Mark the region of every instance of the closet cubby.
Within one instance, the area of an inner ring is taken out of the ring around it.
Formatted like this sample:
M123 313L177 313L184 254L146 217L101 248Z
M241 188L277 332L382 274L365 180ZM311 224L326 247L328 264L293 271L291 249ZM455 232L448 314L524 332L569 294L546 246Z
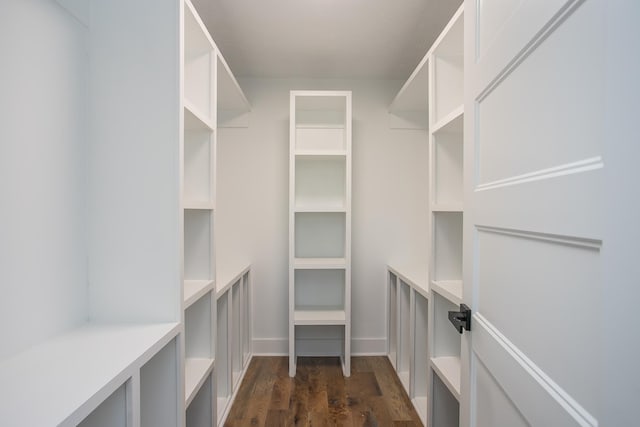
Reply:
M454 114L463 105L464 67L464 29L463 16L460 12L456 14L443 33L443 37L436 42L431 59L431 63L433 75L432 80L432 105L433 123L450 120L450 115Z
M212 212L209 210L184 210L184 276L185 280L211 280L213 277L213 258L212 247L213 223Z
M294 242L295 250L295 258L345 258L346 242L346 213L332 212L295 212L295 238Z
M234 388L238 386L243 366L242 333L242 302L241 298L242 290L242 279L240 278L235 282L230 291L231 292L232 312L232 323L231 321L232 337L231 341L232 349L231 353L232 359L232 383Z
M215 351L212 311L212 297L210 292L186 309L184 322L185 326L185 406L188 407L205 380L213 368Z
M297 212L334 210L345 211L346 195L346 157L341 155L330 156L326 155L296 155L295 160L295 208Z
M289 280L289 376L295 376L297 354L326 355L327 343L341 343L331 351L341 356L344 376L350 376L350 358L351 238L351 91L290 91L290 123ZM308 337L306 331L314 331Z
M438 376L433 376L433 397L432 410L431 425L439 427L459 427L459 416L460 408L458 400L452 395L444 383L440 379Z
M78 427L128 427L130 422L127 410L128 403L127 398L127 385L124 384L118 388L108 397L81 422L78 425Z
M295 311L302 311L312 310L326 311L337 310L344 311L345 299L345 269L302 269L295 271Z
M251 318L252 320L251 311L251 300L250 271L245 271L242 276L242 301L241 305L242 313L242 342L243 366L247 367L252 353L251 330Z
M462 180L463 174L463 135L462 130L463 116L459 115L450 122L433 134L432 158L433 176L432 190L433 196L432 211L463 211L463 184Z
M206 129L186 129L184 139L184 166L183 199L184 207L194 209L198 208L213 209L215 197L214 191L215 185L214 180L215 172L214 168L215 162L214 137L212 132Z
M429 363L428 342L428 324L429 320L428 313L428 298L419 292L414 291L413 312L414 313L412 321L413 326L412 345L411 388L410 397L423 423L426 423L427 416L428 376Z
M411 286L403 280L399 278L399 350L397 358L397 364L396 371L408 394L410 391L410 375L411 353L412 342L411 339Z
M432 283L441 288L446 289L458 299L462 298L462 224L463 216L462 212L433 212L433 221L432 237L433 245L433 254Z
M184 13L184 58L183 62L184 76L184 103L189 106L190 110L210 121L214 115L214 69L216 57L213 41L208 33L195 9L189 2L185 2Z
M398 339L398 289L398 280L396 275L392 272L388 270L387 272L388 294L388 341L387 345L388 349L388 357L394 369L397 369Z
M433 297L434 322L433 335L433 345L431 353L431 364L432 368L456 399L459 399L460 393L460 354L461 344L460 335L456 329L451 325L448 319L448 311L458 311L458 306L447 299L434 292Z
M221 296L217 298L217 335L216 358L216 370L217 412L218 424L222 421L223 415L231 397L232 390L231 385L230 359L229 355L230 351L229 318L230 311L228 293L226 292Z
M251 290L250 267L248 266L229 276L218 278L219 286L216 291L217 305L217 334L215 380L215 388L217 395L217 422L219 426L223 424L252 356L251 341Z
M429 351L429 295L426 275L413 271L409 274L405 274L403 269L387 266L389 328L388 333L388 357L393 365L400 380L411 400L423 423L427 420L428 393Z
M178 367L179 355L177 338L174 338L140 368L140 427L173 427L178 419Z
M213 384L213 376L212 372L209 372L201 386L189 405L186 410L186 427L210 427L216 425L214 393Z

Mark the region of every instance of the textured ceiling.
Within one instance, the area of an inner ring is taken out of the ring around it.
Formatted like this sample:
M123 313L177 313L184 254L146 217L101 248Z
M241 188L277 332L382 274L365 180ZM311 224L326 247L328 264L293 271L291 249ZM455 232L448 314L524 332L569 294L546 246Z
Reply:
M367 78L406 79L463 0L193 0L194 4L233 71L239 77L289 78L294 77L321 78Z

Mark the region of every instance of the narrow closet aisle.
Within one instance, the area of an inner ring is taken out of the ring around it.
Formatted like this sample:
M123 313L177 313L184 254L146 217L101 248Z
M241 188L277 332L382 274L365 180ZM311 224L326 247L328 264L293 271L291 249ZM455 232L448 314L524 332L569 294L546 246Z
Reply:
M640 2L631 0L0 0L0 379L0 427L234 427L241 426L608 427L637 425L640 418L640 342L633 303L640 299L637 213L640 209L637 122L640 87Z

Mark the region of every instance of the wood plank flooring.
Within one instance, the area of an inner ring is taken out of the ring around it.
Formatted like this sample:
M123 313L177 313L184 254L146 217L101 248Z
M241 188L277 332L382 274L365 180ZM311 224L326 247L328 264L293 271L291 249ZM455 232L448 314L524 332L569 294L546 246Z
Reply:
M224 425L228 427L255 426L285 426L406 427L423 426L419 418L387 358L383 356L367 357L352 357L351 364L352 370L350 378L343 377L339 358L298 357L297 376L291 379L288 375L288 358L255 356L252 360Z

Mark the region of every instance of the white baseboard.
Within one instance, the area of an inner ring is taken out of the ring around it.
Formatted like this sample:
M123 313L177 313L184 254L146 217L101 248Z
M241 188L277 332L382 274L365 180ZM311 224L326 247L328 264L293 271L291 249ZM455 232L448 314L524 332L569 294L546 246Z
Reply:
M266 338L256 339L254 338L252 344L252 351L254 356L284 356L288 355L288 338ZM385 338L352 338L351 342L352 356L363 356L386 355L387 351L387 343ZM320 356L325 355L319 348L322 341L322 346L329 344L332 348L338 344L331 340L312 340L308 339L301 342L304 347L303 354L308 355L316 355Z

